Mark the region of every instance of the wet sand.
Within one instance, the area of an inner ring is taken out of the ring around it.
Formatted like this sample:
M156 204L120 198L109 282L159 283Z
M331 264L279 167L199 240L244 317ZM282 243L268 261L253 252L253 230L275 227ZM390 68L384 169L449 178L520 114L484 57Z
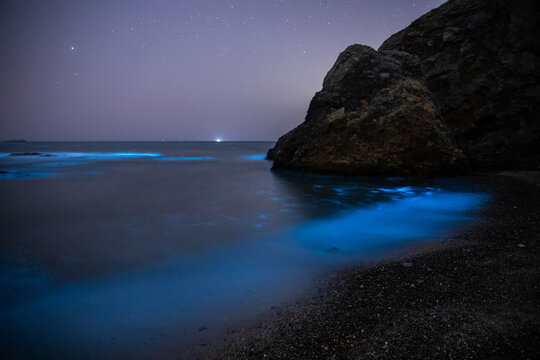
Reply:
M479 221L474 225L460 230L453 236L442 239L441 244L417 252L413 255L376 264L353 267L332 275L329 281L296 303L272 308L255 322L232 330L215 344L202 344L197 350L192 348L190 358L213 359L352 359L425 358L464 359L472 358L509 359L534 359L540 352L540 244L540 177L538 172L507 172L497 175L472 177L464 179L480 191L489 191L493 196L488 206L481 212Z

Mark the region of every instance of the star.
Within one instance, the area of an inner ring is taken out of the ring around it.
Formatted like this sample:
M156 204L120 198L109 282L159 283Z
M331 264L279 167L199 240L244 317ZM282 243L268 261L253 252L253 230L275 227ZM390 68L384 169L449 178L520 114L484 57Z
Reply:
M73 50L71 51L75 50L75 47L74 46L70 46L70 50Z

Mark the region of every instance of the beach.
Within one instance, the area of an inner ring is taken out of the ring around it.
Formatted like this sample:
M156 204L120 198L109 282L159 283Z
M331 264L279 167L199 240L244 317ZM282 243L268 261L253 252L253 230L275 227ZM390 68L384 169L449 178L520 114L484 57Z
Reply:
M273 143L257 142L70 142L32 142L0 145L0 163L3 206L0 211L6 226L0 227L2 280L0 315L3 354L20 359L81 358L118 359L190 358L206 344L222 343L223 335L301 298L320 287L333 274L352 265L377 262L439 242L439 237L474 222L478 211L489 201L489 193L458 179L440 179L324 176L270 171L271 163L264 160L264 152Z
M201 344L198 354L199 358L226 359L338 359L443 358L447 359L492 358L533 359L540 352L539 285L539 253L540 193L538 172L509 172L471 177L463 179L480 191L489 191L492 195L490 203L480 211L478 222L459 230L452 236L440 239L440 244L420 250L414 255L368 265L352 266L336 273L323 285L298 301L274 308L255 322L231 330L217 345Z
M317 176L268 170L271 164L260 157L268 143L232 143L28 143L3 154L3 217L10 226L3 227L2 342L3 354L22 359L60 358L205 359L279 358L286 359L341 358L474 358L496 356L507 358L533 358L538 338L538 172L516 172L457 178L378 178ZM195 174L214 174L201 179Z

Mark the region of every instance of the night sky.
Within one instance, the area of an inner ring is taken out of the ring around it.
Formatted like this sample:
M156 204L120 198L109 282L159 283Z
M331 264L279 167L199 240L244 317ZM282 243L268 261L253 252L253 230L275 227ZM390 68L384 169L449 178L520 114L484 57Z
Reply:
M201 0L177 1L86 1L2 0L0 6L0 139L57 140L213 140L219 137L225 140L274 140L303 121L309 102L339 53L349 45L359 43L377 48L386 38L429 10L442 4L444 0L272 1L205 1Z

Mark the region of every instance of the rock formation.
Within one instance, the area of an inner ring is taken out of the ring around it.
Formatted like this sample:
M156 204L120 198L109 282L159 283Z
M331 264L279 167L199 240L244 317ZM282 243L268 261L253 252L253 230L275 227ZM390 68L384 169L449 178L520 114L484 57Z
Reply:
M421 175L447 174L467 170L513 168L537 168L540 164L540 124L538 112L540 103L540 31L535 22L540 16L538 2L531 0L452 0L420 18L384 42L378 52L366 46L354 45L345 50L325 77L322 89L312 100L304 123L280 138L275 147L269 151L268 157L274 160L274 167L321 173L380 175L384 174Z
M269 153L275 167L288 168L309 172L351 174L427 174L445 172L455 167L461 156L442 121L438 110L424 81L418 57L399 51L378 52L367 46L353 45L340 54L335 64L324 79L322 90L316 94L311 103L304 123L282 137Z

